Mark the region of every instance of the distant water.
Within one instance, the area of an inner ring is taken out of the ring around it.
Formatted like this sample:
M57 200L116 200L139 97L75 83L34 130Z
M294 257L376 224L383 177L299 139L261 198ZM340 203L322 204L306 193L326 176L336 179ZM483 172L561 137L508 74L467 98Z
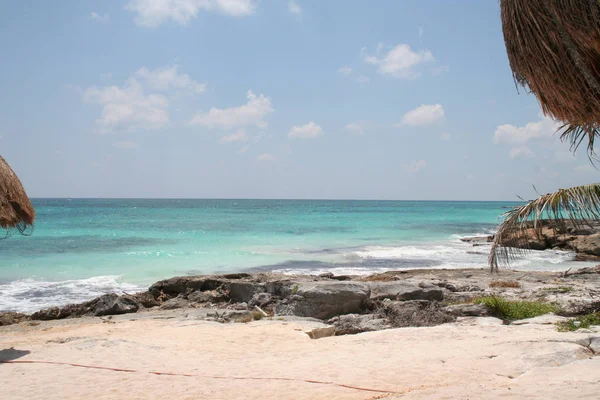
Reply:
M0 242L0 310L34 311L44 307L86 300L108 292L132 292L144 289L154 281L178 275L255 270L272 270L287 273L319 273L330 271L339 274L363 274L396 269L486 267L488 247L473 247L459 241L460 237L493 233L499 215L518 203L496 202L344 201L239 200L176 200L38 199L33 201L37 212L35 231L31 237L14 236ZM519 269L566 269L574 265L568 252L535 252L513 265Z

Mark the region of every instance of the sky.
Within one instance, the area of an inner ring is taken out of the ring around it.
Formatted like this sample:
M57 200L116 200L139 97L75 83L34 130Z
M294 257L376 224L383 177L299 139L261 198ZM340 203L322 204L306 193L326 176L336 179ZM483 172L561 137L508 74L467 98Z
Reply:
M378 0L230 0L0 1L0 153L16 171L31 197L235 198L459 200L518 200L565 187L594 182L598 174L581 148L574 156L555 133L560 124L543 115L535 97L514 84L504 46L497 0Z

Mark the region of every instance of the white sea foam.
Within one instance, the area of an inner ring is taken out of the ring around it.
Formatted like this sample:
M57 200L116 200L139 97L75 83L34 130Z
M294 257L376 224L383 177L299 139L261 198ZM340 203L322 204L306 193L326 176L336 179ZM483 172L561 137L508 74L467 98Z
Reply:
M15 281L0 285L0 312L9 310L30 313L49 307L58 306L90 300L107 293L132 293L145 290L145 287L123 282L119 276L99 276L86 279L52 282L29 279Z

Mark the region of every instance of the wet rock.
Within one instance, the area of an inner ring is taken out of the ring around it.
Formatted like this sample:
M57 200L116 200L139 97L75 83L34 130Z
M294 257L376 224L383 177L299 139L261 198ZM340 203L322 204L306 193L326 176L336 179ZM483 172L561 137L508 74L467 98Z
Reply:
M160 309L165 310L170 310L189 307L190 304L188 300L181 298L175 298L167 301L160 306Z
M327 322L335 327L335 335L339 336L340 335L355 334L365 332L376 331L390 328L391 326L387 321L379 315L371 314L360 315L358 314L348 314L335 317Z
M93 301L94 303L91 308L94 316L114 315L137 312L140 306L137 300L132 296L125 295L123 296L119 296L115 294L108 294L98 298Z
M51 320L65 318L69 315L64 313L61 317L61 310L57 307L53 307L47 309L41 310L36 312L31 315L31 319L36 320Z
M0 326L4 326L18 323L29 320L30 318L28 315L16 312L12 312L8 311L10 312L1 312L0 315Z
M140 303L143 307L148 308L154 307L159 305L159 303L157 299L148 292L140 292L142 293L137 293L133 295L132 296Z

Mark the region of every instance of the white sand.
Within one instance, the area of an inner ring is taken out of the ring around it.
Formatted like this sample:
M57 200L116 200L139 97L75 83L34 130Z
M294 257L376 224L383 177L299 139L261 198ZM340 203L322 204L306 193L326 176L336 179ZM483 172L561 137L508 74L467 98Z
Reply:
M114 323L103 323L91 318L77 320L0 328L0 349L13 348L32 352L16 360L39 360L131 369L138 372L124 372L45 364L0 364L0 399L362 399L387 398L430 399L534 398L539 399L600 399L600 357L592 358L589 350L573 342L599 333L560 333L551 325L502 326L496 319L467 319L458 323L429 328L406 328L348 336L311 340L303 331L316 323L297 321L263 321L246 324L223 324L185 319L185 315L173 313L173 319L154 319L147 317L134 321L117 317ZM393 392L386 394L318 383L309 383L305 380L317 380ZM150 371L200 375L195 377L154 375ZM290 378L294 381L238 379L232 377L271 378Z

